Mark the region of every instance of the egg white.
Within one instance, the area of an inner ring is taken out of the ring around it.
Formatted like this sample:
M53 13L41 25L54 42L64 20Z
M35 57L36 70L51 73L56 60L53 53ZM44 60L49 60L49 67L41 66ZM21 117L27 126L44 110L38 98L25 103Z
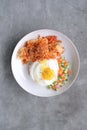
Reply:
M59 68L58 63L56 59L51 59L49 60L48 60L44 63L36 62L32 63L31 67L30 65L30 70L29 68L31 78L35 81L40 85L42 86L46 86L51 84L55 81L57 80L58 72ZM48 67L54 71L55 77L54 75L53 79L49 80L44 80L42 77L42 73L44 66L47 67Z

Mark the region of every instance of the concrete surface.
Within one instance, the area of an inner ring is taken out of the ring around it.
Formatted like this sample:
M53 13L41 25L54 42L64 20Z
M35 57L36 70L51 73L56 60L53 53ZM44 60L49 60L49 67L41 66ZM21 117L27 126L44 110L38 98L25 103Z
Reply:
M87 0L36 0L38 1L32 0L0 0L0 130L87 130ZM79 52L81 61L81 65L80 72L78 78L72 87L68 91L63 94L59 96L48 98L41 98L30 95L21 88L19 86L14 79L11 70L10 63L12 52L17 42L26 34L34 30L40 29L42 28L54 29L64 33L69 37L76 45Z

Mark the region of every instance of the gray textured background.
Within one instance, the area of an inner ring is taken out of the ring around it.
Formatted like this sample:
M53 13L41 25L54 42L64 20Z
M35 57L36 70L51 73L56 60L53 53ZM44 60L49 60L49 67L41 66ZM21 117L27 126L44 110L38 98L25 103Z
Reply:
M0 130L87 130L87 0L36 0L38 1L32 0L0 0ZM79 75L76 81L73 85L68 91L63 94L59 96L48 98L40 98L27 93L17 84L12 75L11 70L10 63L12 52L15 46L20 39L26 34L34 30L40 29L45 28L57 30L63 33L69 37L76 45L80 55L81 63L81 67Z

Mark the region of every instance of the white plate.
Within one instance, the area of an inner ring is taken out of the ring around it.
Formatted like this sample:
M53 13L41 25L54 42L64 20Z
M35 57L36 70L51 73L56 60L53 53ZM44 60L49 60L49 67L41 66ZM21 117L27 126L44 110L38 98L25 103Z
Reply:
M34 95L42 97L48 97L58 95L62 93L68 89L74 82L78 74L79 70L80 62L78 52L75 46L70 39L63 34L54 30L42 29L43 30L38 30L30 33L25 36L19 41L14 50L12 56L11 64L12 70L14 77L20 86L26 91ZM62 42L62 43L65 49L64 55L66 59L70 62L71 66L71 70L72 72L69 78L69 79L68 83L59 90L57 91L50 90L45 87L39 86L37 83L33 82L33 81L29 75L28 70L28 63L27 65L23 65L19 59L17 57L17 53L19 49L20 48L24 45L27 40L38 38L37 37L39 33L41 36L54 35L58 36L58 39L63 41Z

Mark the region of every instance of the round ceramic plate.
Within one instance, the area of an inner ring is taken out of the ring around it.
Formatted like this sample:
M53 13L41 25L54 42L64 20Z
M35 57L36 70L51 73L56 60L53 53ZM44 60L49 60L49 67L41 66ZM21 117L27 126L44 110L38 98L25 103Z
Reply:
M71 40L63 34L54 30L43 29L41 30L34 31L28 34L21 39L16 46L13 52L12 57L11 64L12 70L14 77L20 86L26 91L34 95L42 97L48 97L58 95L62 93L68 89L74 82L78 74L79 70L80 62L78 52L75 46ZM65 50L64 55L66 59L70 62L71 68L71 72L72 72L66 85L65 85L60 89L56 91L50 90L52 89L47 89L45 86L43 87L34 82L31 78L28 71L28 64L24 65L22 63L17 57L17 53L20 48L24 45L27 40L36 39L38 35L45 36L51 35L55 35L58 36L59 41L60 40L62 40L62 45L64 46Z

